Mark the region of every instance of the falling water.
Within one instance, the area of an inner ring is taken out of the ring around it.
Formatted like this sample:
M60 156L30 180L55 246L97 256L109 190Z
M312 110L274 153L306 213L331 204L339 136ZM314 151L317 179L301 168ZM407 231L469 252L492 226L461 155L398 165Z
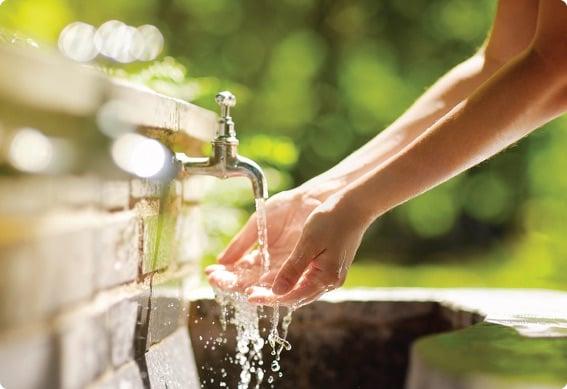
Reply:
M261 308L249 303L245 294L234 292L227 292L215 290L216 298L221 308L220 322L224 331L228 323L236 326L237 340L235 362L241 370L238 389L247 389L254 381L254 388L259 388L264 379L265 371L262 355L262 349L265 343L261 335L260 326ZM279 306L275 305L271 319L271 327L269 331L267 340L272 349L271 354L274 358L270 366L272 372L279 377L283 375L280 369L280 355L283 350L291 350L291 344L286 340L288 328L290 324L293 309L289 308L282 321L281 337L278 330L279 318ZM270 269L270 258L268 248L267 225L265 203L264 199L256 199L256 212L258 232L258 250L261 256L262 274L266 274ZM272 387L275 379L274 375L270 374L268 380Z
M262 264L263 274L266 274L270 269L270 256L268 250L267 222L267 220L265 205L265 201L262 197L255 200L256 206L257 229L258 231L258 247L260 254L262 258Z

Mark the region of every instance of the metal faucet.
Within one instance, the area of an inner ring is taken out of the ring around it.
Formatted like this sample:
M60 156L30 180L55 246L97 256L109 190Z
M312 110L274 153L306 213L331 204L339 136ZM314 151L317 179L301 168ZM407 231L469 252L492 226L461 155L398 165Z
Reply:
M214 176L223 179L234 177L245 177L249 178L252 184L255 199L267 199L268 195L267 182L264 173L258 164L247 158L238 155L238 146L239 142L236 137L235 124L230 115L230 108L235 106L236 102L236 97L230 92L224 91L217 94L215 100L220 107L221 115L219 120L219 124L216 136L212 141L212 152L210 157L198 157L200 158L189 157L182 153L177 153L175 158L182 163L181 175L191 175L193 174Z

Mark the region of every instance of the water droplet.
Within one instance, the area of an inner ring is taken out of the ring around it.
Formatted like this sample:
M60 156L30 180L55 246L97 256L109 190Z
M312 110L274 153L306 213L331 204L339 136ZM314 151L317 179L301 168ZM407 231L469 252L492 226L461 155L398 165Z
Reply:
M280 370L280 366L278 362L279 361L274 360L271 365L271 367L272 371L276 372Z

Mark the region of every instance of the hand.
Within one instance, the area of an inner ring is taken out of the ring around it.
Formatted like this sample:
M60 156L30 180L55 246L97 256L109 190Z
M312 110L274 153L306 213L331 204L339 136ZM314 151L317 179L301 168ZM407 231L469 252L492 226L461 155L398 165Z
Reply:
M332 196L314 210L308 217L299 240L290 256L285 260L276 276L271 289L260 286L253 286L247 290L250 302L266 305L283 304L297 307L311 302L327 291L340 287L344 282L346 275L355 255L367 226L367 219L361 215L340 196Z
M299 188L279 193L268 200L266 206L269 251L271 258L270 271L262 277L262 270L261 257L257 250L248 252L257 240L257 222L255 213L248 221L241 231L232 241L224 252L219 255L218 264L209 266L206 270L209 282L214 286L224 290L244 292L249 286L261 283L271 284L282 264L289 256L299 240L306 220L310 214L322 202L313 195L308 194L305 190Z

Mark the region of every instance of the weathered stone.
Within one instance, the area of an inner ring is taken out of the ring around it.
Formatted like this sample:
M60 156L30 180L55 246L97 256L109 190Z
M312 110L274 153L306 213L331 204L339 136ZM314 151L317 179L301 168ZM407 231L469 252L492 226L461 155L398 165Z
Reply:
M65 306L87 298L92 295L94 288L94 232L98 222L96 215L91 213L69 213L51 217L46 216L36 220L36 224L30 232L28 239L20 240L2 248L0 259L2 270L0 274L0 291L4 297L0 302L0 328L27 322L33 322L50 315ZM67 222L66 218L73 219Z
M152 346L146 354L145 358L149 382L152 389L177 389L200 388L199 378L196 370L194 358L191 349L191 343L186 328L180 328L159 343Z
M37 271L38 269L34 255L35 252L30 245L19 245L3 248L0 261L3 269L0 273L0 294L2 297L0 300L0 329L5 329L12 326L23 323L29 320L37 319L41 314L43 308L38 304L40 291L35 288L30 288L29 285L34 285L38 283L41 276L41 271Z
M95 263L94 252L95 244L95 231L99 219L93 214L92 220L87 221L88 225L73 231L64 232L54 236L45 236L35 243L37 249L35 258L35 272L39 272L38 281L34 286L39 292L39 306L49 312L53 312L66 305L83 300L91 296L94 291Z
M289 330L288 339L292 345L292 351L283 351L280 363L284 378L280 380L277 374L265 372L272 375L278 388L403 388L409 359L409 347L416 338L425 335L454 329L444 308L433 302L357 301L334 303L319 301L298 309L293 315L293 320ZM220 325L220 313L218 305L210 300L198 300L192 303L189 324L196 359L202 382L225 381L228 387L237 387L239 369L226 361L226 356L234 356L235 344L235 333L233 325L223 334ZM267 344L263 352L265 366L271 366L270 348ZM271 324L265 320L261 325L265 337ZM220 335L228 339L227 343L214 342ZM228 374L225 378L220 373L224 367ZM282 309L280 317L286 312ZM268 310L267 317L272 316Z
M155 259L157 254L159 217L159 202L143 200L136 204L135 211L138 216L138 226L140 232L139 247L142 257L142 273L146 274L154 270Z
M81 388L93 381L106 370L110 363L109 341L103 315L99 313L93 314L88 313L75 315L66 319L59 328L60 368L61 388L66 389Z
M150 297L149 291L143 293L138 296L138 301L140 301L140 308L139 323L137 337L137 348L136 357L140 356L154 344L159 342L167 337L177 330L181 325L186 327L187 321L187 310L189 303L182 298L181 287L172 287L171 283L178 283L180 286L180 280L175 280L166 285L160 285L154 286Z
M55 204L56 181L51 177L39 177L10 177L0 179L0 215L16 215L21 216L27 214L33 214L37 212L44 212Z
M98 289L105 289L123 283L135 280L137 278L142 259L139 247L139 220L134 212L130 211L107 215L103 218L97 236L96 247L95 251L97 268L96 277Z
M163 190L163 185L158 181L151 180L145 179L132 179L130 182L130 191L131 203L141 199L158 199L162 196Z
M59 206L78 208L85 207L91 207L96 206L100 202L101 190L101 183L99 179L93 176L68 176L62 177L54 178L55 186L55 203Z
M181 309L182 303L180 299L175 297L169 297L155 296L151 298L151 307L149 319L148 346L159 342L174 332L180 325Z
M407 389L450 389L454 388L475 389L522 389L535 388L542 389L561 388L567 381L567 355L565 351L566 339L535 338L523 337L512 328L490 323L482 323L459 331L426 337L417 341L412 348L411 363L407 385Z
M58 367L59 361L56 344L54 337L46 331L36 331L32 333L5 333L0 340L0 387L23 389L51 389L58 388L59 377L58 374Z
M135 335L139 310L139 297L142 294L137 294L136 296L125 299L114 304L105 312L107 328L108 332L111 361L113 366L117 367L134 358Z
M102 209L114 211L119 210L125 210L129 208L130 192L130 186L128 181L103 181L101 189L101 205Z
M202 259L206 247L208 238L204 228L204 222L201 209L197 206L187 206L181 211L177 221L176 234L176 257L177 261L185 263L194 263L196 268L200 266L198 262Z
M164 270L174 263L174 256L176 252L175 242L177 218L181 207L181 200L179 194L175 194L175 185L172 185L171 191L166 191L158 207L151 202L142 201L136 204L136 208L142 219L143 243L142 241L143 263L143 274L159 270Z
M136 363L133 361L126 364L117 370L106 374L98 381L88 386L89 389L144 389L143 383L139 369Z

